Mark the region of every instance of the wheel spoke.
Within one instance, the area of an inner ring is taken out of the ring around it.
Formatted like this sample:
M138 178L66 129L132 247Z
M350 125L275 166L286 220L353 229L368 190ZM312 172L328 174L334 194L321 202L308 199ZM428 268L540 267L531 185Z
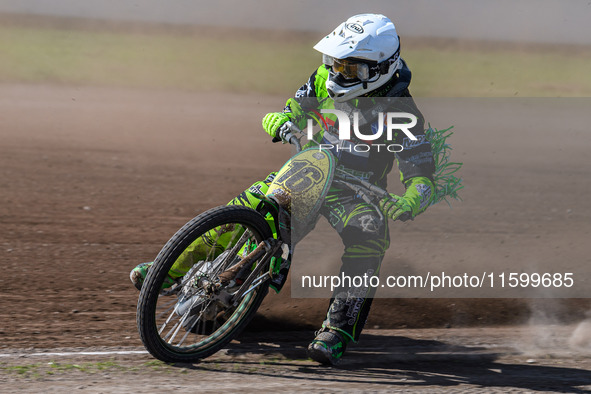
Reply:
M181 318L169 332L165 338L162 339L167 340L168 336L169 337L172 332L172 337L167 341L170 345L178 333L178 332L182 326L182 325L188 316L188 314L184 314Z
M175 314L174 310L173 310L166 320L162 325L159 330L158 334L161 335L167 325L171 320L174 316Z
M169 311L174 308L177 301L177 299L175 298L165 303L159 308L164 309L164 310L158 313L157 313L156 317L157 319L161 318Z

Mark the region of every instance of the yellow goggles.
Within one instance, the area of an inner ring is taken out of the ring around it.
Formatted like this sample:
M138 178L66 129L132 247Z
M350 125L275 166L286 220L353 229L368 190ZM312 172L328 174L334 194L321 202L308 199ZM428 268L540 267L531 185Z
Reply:
M369 78L369 66L365 63L360 62L347 59L337 59L327 55L323 53L323 63L332 68L333 72L340 74L346 79L353 79L357 78L362 81L367 81Z

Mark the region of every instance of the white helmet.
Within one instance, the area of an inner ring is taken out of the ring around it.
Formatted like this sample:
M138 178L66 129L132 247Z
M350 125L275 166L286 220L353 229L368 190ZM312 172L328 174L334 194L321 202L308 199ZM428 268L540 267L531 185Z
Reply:
M388 82L402 65L399 55L400 51L400 42L394 25L389 18L379 14L360 14L350 18L316 44L314 48L323 54L323 62L331 68L326 84L329 96L337 102L341 102L367 94Z

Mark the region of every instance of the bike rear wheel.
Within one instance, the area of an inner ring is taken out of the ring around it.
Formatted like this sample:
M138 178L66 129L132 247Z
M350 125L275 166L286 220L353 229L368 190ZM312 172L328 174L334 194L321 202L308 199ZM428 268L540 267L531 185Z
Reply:
M137 307L137 324L141 340L148 351L155 357L166 362L193 362L206 357L220 350L243 330L253 317L268 291L268 281L261 276L250 286L249 291L234 303L228 301L241 285L239 275L246 277L252 272L252 268L261 262L260 258L251 265L245 267L228 284L213 286L218 275L234 265L263 241L272 237L272 232L262 215L251 208L240 206L222 206L207 211L194 218L184 226L170 239L157 256L142 286ZM192 259L192 266L184 276L178 279L172 288L162 289L170 270L182 254L185 261Z

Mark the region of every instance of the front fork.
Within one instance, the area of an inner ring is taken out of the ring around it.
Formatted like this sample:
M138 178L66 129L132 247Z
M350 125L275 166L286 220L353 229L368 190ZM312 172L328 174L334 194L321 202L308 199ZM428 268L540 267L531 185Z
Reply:
M255 289L264 282L273 278L273 267L271 264L271 259L278 256L282 250L283 241L271 238L263 241L251 252L240 261L219 275L221 285L229 284L229 280L233 279L240 270L258 260L259 262L242 284L238 290L232 296L231 303L236 306L242 298ZM269 269L263 273L263 268L269 265Z
M289 250L286 244L274 238L270 238L259 243L257 247L229 268L213 277L202 276L196 279L195 288L201 288L208 297L216 300L227 307L238 305L242 299L244 297L266 281L273 279L275 274L273 265L271 263L273 259L281 259L286 254L284 250ZM236 291L229 294L225 288L233 282L239 273L257 261L258 262L254 268ZM267 271L263 272L266 266L270 267ZM227 257L236 255L230 252ZM219 265L223 266L223 262Z

